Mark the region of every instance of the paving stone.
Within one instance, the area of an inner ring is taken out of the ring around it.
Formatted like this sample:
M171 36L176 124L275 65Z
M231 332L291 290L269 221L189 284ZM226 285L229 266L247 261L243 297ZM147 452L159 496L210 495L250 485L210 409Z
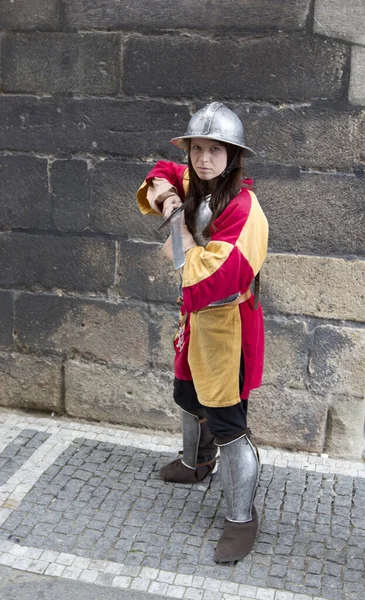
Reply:
M290 569L287 574L286 576L288 581L295 583L299 585L302 585L304 581L304 575L303 571L294 569Z
M279 589L284 589L285 585L285 581L281 578L273 577L268 577L267 584L269 586L281 590Z
M279 577L285 577L285 574L286 576L288 570L286 566L285 565L275 564L273 565L272 565L269 571L270 576Z

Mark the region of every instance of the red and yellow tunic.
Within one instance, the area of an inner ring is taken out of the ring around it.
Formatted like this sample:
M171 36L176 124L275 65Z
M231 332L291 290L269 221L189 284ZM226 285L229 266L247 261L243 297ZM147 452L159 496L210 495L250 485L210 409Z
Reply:
M251 390L261 385L263 368L264 340L263 317L261 307L254 311L253 298L249 291L251 282L260 269L266 257L268 237L267 221L254 193L245 186L231 201L225 210L212 224L210 240L206 247L196 246L186 251L186 260L182 274L182 290L183 304L181 308L179 328L174 340L175 354L175 377L184 380L193 380L200 404L212 407L222 407L237 404L241 398L247 399ZM186 166L160 160L149 174L136 195L141 212L145 214L158 212L147 200L147 190L155 178L166 180L184 202L188 182L188 174ZM241 294L241 301L219 306L209 306L210 304L237 293ZM239 390L239 375L241 355L244 361L244 387Z

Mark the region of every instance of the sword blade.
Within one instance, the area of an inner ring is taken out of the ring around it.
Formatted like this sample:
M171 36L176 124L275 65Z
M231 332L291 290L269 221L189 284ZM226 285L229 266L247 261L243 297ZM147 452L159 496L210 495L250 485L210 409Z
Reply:
M172 248L174 267L176 270L184 266L185 262L185 254L183 246L182 234L182 230L183 216L182 211L178 211L177 215L175 210L175 214L170 221L170 231L172 244Z

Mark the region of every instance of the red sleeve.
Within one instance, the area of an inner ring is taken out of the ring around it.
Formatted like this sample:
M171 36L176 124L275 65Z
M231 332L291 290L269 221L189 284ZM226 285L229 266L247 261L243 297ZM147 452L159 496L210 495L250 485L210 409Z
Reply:
M180 199L184 201L185 195L183 184L184 175L187 169L187 165L178 164L173 162L163 161L158 161L151 171L150 171L146 177L147 182L156 177L164 178L172 184L177 190L178 195Z
M194 312L206 307L210 304L218 301L238 293L244 293L249 287L254 276L254 273L249 263L236 247L233 247L227 258L219 268L215 272L194 284L183 287L183 298L185 307L188 312ZM192 253L194 249L188 251Z

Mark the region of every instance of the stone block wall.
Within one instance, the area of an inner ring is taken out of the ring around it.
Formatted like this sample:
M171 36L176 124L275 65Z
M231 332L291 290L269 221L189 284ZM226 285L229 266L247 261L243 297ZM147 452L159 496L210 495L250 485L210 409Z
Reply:
M180 152L169 144L170 138L184 131L190 115L209 100L224 100L244 121L248 143L256 149L258 156L247 165L270 223L270 254L262 272L262 299L266 315L267 353L264 385L250 401L251 425L259 442L346 457L362 458L365 414L364 242L365 152L365 9L364 0L211 0L171 2L167 0L128 2L124 0L3 0L0 6L0 403L6 406L30 408L123 424L177 430L180 420L171 399L172 341L176 320L177 276L160 255L162 237L157 231L159 220L138 215L134 193L156 159L182 160Z

